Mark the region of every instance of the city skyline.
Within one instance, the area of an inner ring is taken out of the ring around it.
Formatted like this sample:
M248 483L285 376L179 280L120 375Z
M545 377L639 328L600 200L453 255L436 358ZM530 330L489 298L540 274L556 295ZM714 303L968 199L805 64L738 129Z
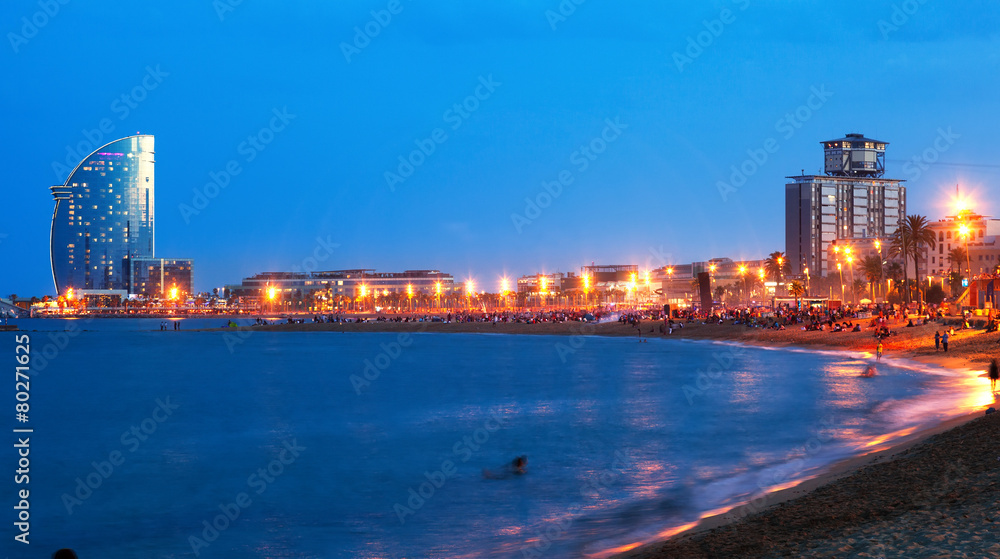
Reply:
M717 258L758 259L785 247L783 219L785 177L822 170L822 141L857 132L889 142L885 177L907 180L908 212L943 219L957 183L984 214L993 213L985 194L997 179L996 144L982 117L996 107L997 17L979 6L920 5L912 14L862 3L778 7L738 1L672 8L650 4L614 8L587 3L561 13L559 4L497 8L477 6L458 16L441 7L385 2L332 6L297 4L277 15L251 5L151 7L112 3L83 10L65 4L41 26L31 22L38 3L18 3L0 8L10 25L4 61L15 82L0 90L16 142L3 153L9 170L8 211L0 227L1 286L20 295L53 295L48 254L51 186L63 183L76 161L100 145L137 132L157 136L157 253L184 255L198 262L194 290L206 292L260 272L293 270L322 247L328 255L318 268L435 269L488 281L538 272L575 271L587 264L627 262L646 268ZM94 53L116 51L111 70L99 71L89 61ZM74 47L76 27L93 28L85 48ZM624 25L633 30L626 40L605 30ZM830 38L839 35L844 46L830 50ZM156 23L116 27L123 20ZM835 15L850 10L850 23Z

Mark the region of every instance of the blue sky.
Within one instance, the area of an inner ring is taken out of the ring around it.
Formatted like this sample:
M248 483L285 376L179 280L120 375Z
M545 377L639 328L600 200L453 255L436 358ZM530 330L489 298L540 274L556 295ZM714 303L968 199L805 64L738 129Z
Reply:
M24 296L52 294L47 238L53 204L48 187L66 180L58 165L105 120L107 141L139 131L156 135L157 256L194 258L196 289L207 291L258 272L298 267L322 245L337 244L320 269L368 267L384 271L435 268L491 288L499 275L576 270L591 262L655 266L718 257L756 258L784 248L783 208L785 176L820 170L821 142L855 131L889 142L887 177L908 179L909 212L942 218L956 182L975 195L980 213L999 214L993 204L1000 167L995 126L1000 100L1000 10L987 2L766 2L750 0L687 3L550 0L470 3L393 1L185 2L85 2L7 1L0 6L4 151L3 219L0 223L0 292ZM752 172L736 190L719 187L744 163ZM205 186L233 163L240 169L221 190ZM772 138L777 149L762 161L760 149ZM420 163L400 169L400 157ZM547 206L533 211L525 198Z

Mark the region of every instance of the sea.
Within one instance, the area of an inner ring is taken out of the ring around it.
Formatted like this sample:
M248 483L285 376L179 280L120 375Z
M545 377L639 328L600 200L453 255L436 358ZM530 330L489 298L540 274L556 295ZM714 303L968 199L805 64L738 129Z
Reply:
M711 513L746 514L767 506L771 491L817 475L836 461L886 447L901 437L974 409L988 399L988 388L975 371L954 371L889 358L877 363L875 377L861 376L874 359L870 354L789 348L772 349L700 341L574 336L351 332L262 332L248 325L222 331L194 331L224 326L226 319L187 319L163 332L158 319L17 320L21 333L0 332L5 362L14 372L16 337L29 337L31 373L26 421L17 421L14 373L3 391L9 431L3 444L5 557L45 557L65 546L86 558L444 558L603 557L669 535ZM21 489L27 490L28 545L15 541ZM18 441L28 436L28 479L15 484ZM519 455L527 460L522 474L511 465Z

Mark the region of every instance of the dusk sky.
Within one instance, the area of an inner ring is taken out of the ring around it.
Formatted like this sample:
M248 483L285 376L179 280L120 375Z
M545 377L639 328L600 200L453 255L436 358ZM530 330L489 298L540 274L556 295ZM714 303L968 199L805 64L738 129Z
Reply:
M326 242L338 244L319 269L373 268L383 272L436 268L495 292L498 276L577 270L590 262L653 267L718 257L759 258L784 247L784 184L788 175L821 172L822 142L854 131L887 142L887 177L907 180L909 212L942 219L957 182L976 199L979 213L1000 215L995 200L1000 173L996 117L1000 110L1000 12L992 2L765 2L750 0L690 2L513 1L509 2L313 1L86 2L17 0L0 4L5 42L2 49L4 128L0 287L3 297L54 294L48 255L53 200L50 192L93 147L138 132L156 136L156 256L195 259L195 289L206 292L259 272L294 269ZM223 188L206 187L228 169L238 169ZM751 168L744 185L733 171ZM526 197L547 207L526 209Z

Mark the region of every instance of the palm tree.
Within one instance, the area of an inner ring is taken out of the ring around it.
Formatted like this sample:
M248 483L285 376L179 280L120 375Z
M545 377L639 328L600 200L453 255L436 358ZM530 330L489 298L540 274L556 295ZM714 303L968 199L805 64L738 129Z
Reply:
M801 296L805 293L805 287L801 282L797 281L792 281L789 285L788 290L790 294L796 298L796 307L799 308L799 300Z
M900 227L893 235L890 247L891 251L902 256L904 263L904 284L909 285L905 263L908 256L912 257L917 278L918 296L920 283L919 272L919 259L921 247L926 244L932 249L936 247L937 240L934 231L930 229L928 220L925 216L915 215L907 215ZM909 289L907 289L907 300L909 300Z
M885 266L884 273L886 279L892 281L895 290L896 290L900 297L902 297L902 292L899 287L905 275L904 270L900 263L895 261L891 261ZM886 297L890 294L887 292Z
M860 264L863 273L868 282L872 301L875 299L874 290L875 283L882 279L883 272L882 267L882 262L879 256L872 254L863 258Z
M783 252L776 251L771 253L765 261L765 272L768 278L776 282L780 281L782 275L790 273L791 268L789 263Z
M864 292L869 288L869 284L865 280L861 278L857 278L854 282L852 286L853 291L855 295L855 301L859 300L860 298L864 296Z
M726 288L720 285L716 287L714 294L715 295L715 299L720 301L721 302L726 293Z
M890 258L896 257L900 257L902 261L902 286L908 286L908 272L906 264L912 247L912 238L905 229L905 221L904 226L897 229L890 238L890 242L888 254ZM907 288L904 295L903 290L899 290L900 296L909 302L909 292ZM898 276L893 278L898 290L900 284Z
M964 247L955 247L950 250L947 257L951 268L953 268L957 265L959 274L962 272L962 265L966 263L967 259L966 251Z
M919 259L922 247L926 244L930 250L936 249L937 237L935 233L931 228L930 223L926 216L914 215L909 215L905 221L904 226L909 228L908 236L912 237L913 241L913 249L912 254L915 272L918 276L916 279L918 286L918 295L920 294L919 287L921 283L919 275Z

